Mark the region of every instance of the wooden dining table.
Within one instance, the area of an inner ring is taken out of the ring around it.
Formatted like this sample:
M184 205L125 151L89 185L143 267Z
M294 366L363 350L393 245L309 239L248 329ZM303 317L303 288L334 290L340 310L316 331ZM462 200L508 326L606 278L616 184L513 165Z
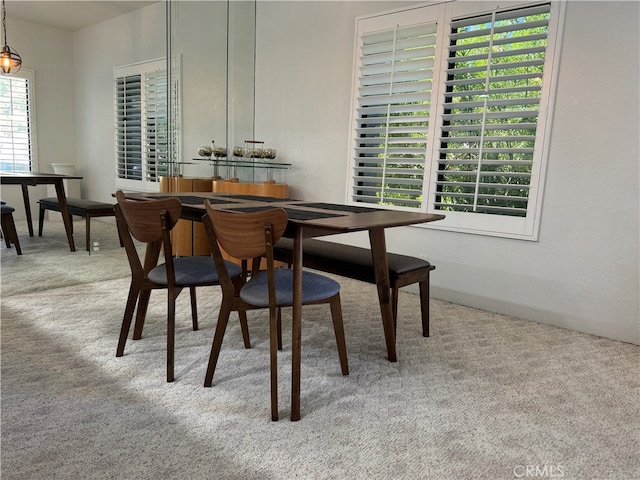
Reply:
M397 361L394 321L391 300L391 286L388 269L385 230L389 228L434 222L445 218L444 215L381 209L371 207L245 195L221 194L191 192L187 193L127 193L127 198L134 200L146 200L156 198L176 197L180 199L183 206L182 218L200 222L204 213L204 200L208 199L214 208L240 212L248 212L277 207L284 208L290 218L285 236L293 238L294 301L292 316L292 378L291 421L300 420L301 343L303 239L308 238L362 231L368 232L374 267L376 282L388 359L391 363Z
M84 177L78 176L36 172L20 172L0 171L0 184L5 185L19 185L21 186L28 228L30 238L34 236L32 219L28 189L29 186L43 185L54 185L60 208L70 250L74 253L75 249L71 219L68 209L64 185L64 180L81 179Z

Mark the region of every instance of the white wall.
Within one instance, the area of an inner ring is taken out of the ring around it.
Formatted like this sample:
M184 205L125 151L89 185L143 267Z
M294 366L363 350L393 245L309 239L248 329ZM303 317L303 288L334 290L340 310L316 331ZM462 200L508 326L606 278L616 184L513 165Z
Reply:
M407 227L388 231L388 245L391 250L414 255L425 255L438 267L432 277L433 297L634 343L640 343L639 296L639 121L638 2L567 2L566 20L539 242L531 242ZM293 197L338 202L346 200L349 123L355 17L408 4L404 2L259 2L257 15L256 136L273 143L282 159L295 164L287 174ZM351 234L340 238L347 243L366 244L368 238Z
M113 67L161 58L165 56L165 8L163 2L158 3L111 20L74 32L75 74L77 114L77 130L78 174L83 176L83 196L98 201L113 201L112 195L115 190L114 94L113 77Z
M11 47L18 51L23 60L23 68L34 70L35 99L37 132L36 137L36 167L39 171L53 173L51 163L76 163L76 131L75 104L73 68L74 64L72 34L62 30L7 17L8 42ZM3 186L1 194L3 199L16 208L14 218L25 219L25 214L20 186ZM35 216L37 230L37 200L48 195L46 186L29 187L30 202Z

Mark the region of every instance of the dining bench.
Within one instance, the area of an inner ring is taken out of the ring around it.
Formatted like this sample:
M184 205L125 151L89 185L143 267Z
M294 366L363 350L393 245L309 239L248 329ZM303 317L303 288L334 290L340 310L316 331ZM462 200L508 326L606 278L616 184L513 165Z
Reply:
M70 216L78 216L86 218L86 238L85 242L87 251L90 251L90 224L91 218L100 217L115 216L114 205L109 203L71 197L66 197L68 211ZM57 197L47 197L39 200L39 228L38 235L42 237L44 218L44 214L46 210L61 212L59 202Z
M309 268L350 278L369 283L376 284L372 255L370 249L313 239L305 239L303 243L303 266ZM415 283L419 284L421 307L422 331L424 337L429 337L429 301L430 291L429 275L436 267L424 259L395 253L387 253L387 257L391 287L391 295L394 323L397 329L398 294L400 288ZM274 258L290 265L293 261L293 240L289 238L281 238L274 248Z

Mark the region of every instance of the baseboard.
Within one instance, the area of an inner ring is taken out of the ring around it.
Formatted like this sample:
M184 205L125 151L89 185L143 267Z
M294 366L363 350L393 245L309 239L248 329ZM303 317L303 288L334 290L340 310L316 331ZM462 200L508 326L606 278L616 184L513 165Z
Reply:
M526 320L567 329L636 345L640 345L640 324L627 327L605 321L597 322L589 319L516 304L491 298L477 296L449 289L440 288L431 285L430 292L431 298L492 312L511 316ZM418 294L418 289L416 285L411 285L402 289L411 293Z

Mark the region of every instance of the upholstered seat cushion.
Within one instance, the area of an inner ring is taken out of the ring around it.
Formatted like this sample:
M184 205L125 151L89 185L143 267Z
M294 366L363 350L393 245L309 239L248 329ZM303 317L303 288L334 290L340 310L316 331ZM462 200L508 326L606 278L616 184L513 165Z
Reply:
M99 210L113 210L113 205L108 203L95 201L88 199L83 199L70 197L66 197L67 204L70 208L74 207L79 209L88 211ZM39 200L40 204L45 204L49 206L59 206L59 202L57 197L48 197Z
M7 214L12 213L16 210L14 208L5 204L1 204L3 205L0 205L2 215L3 214Z
M328 277L310 272L302 271L302 303L304 304L326 299L331 297L340 292L340 287L339 283ZM263 271L254 276L240 291L240 297L246 302L259 307L269 307L268 290L268 280L267 273ZM293 269L275 269L276 293L276 305L280 307L289 306L293 304Z
M318 240L310 239L303 242L303 260L306 267L353 278L375 284L375 276L372 257L370 249ZM424 259L395 253L387 253L389 272L392 279L413 271L423 269L430 269L430 263ZM292 262L293 239L281 238L274 247L274 257L279 260L287 262Z
M174 258L173 261L177 286L185 286L197 284L206 284L218 282L218 274L213 259L209 256L187 256ZM149 280L155 283L163 285L167 285L167 281L166 264L163 263L155 267L148 275ZM231 261L225 261L230 278L240 275L241 271L241 267Z

